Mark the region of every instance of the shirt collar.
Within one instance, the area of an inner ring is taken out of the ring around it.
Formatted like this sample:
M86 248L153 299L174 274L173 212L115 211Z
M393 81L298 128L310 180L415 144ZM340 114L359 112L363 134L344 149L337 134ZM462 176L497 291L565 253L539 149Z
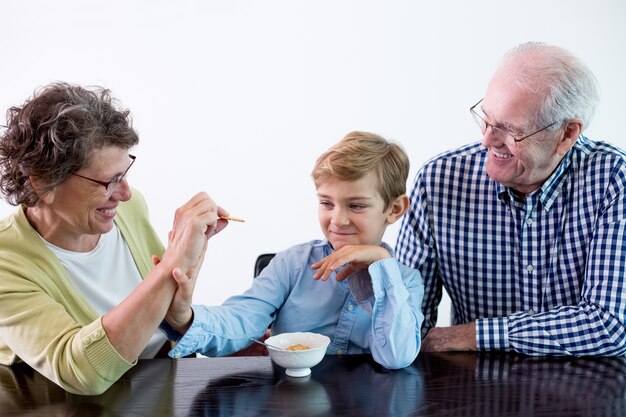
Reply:
M567 181L567 173L571 163L572 150L570 148L557 168L549 178L543 184L539 191L539 198L546 211L550 210L550 209L563 189Z

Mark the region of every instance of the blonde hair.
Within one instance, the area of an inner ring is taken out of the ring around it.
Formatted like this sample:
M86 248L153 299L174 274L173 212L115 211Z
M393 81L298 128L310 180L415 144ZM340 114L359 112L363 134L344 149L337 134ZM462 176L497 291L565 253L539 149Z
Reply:
M410 165L408 156L399 144L388 141L380 136L372 133L357 131L352 131L318 158L312 172L312 177L316 187L331 178L348 181L355 181L374 171L378 181L378 191L384 201L386 210L398 196L405 194Z

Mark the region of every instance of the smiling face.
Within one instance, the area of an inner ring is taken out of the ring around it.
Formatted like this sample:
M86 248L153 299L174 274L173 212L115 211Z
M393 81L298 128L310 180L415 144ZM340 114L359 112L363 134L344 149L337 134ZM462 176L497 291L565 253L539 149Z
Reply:
M525 195L539 188L559 164L564 154L562 145L563 129L553 131L545 130L517 143L510 138L505 141L497 139L488 127L483 136L483 145L489 149L486 164L486 171L492 179ZM541 96L522 90L513 84L514 79L506 69L499 69L491 80L482 104L482 110L488 122L511 132L514 136L519 137L544 126L537 127L533 124L535 113L541 103Z
M65 249L79 252L90 251L95 247L101 234L108 232L112 229L118 203L131 199L131 192L126 180L121 181L108 197L102 185L71 174L65 181L48 193L41 196L41 201L35 207L28 209L28 218L36 229L48 242ZM88 166L77 172L78 174L101 181L107 182L123 174L130 164L128 150L115 147L107 147L93 152Z
M385 210L384 202L377 189L377 177L372 173L354 181L340 180L332 177L320 184L317 189L318 201L318 215L321 228L324 234L336 251L346 245L380 245L387 225L394 222L396 218L393 213L393 204Z

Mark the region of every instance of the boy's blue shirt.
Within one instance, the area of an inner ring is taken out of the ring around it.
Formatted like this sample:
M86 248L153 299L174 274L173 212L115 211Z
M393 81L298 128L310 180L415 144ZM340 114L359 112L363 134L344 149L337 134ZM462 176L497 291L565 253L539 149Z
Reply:
M326 354L337 355L371 353L375 361L388 369L398 369L410 365L417 356L420 346L420 331L424 317L421 311L421 306L424 290L420 273L397 262L390 247L383 242L382 246L393 256L371 264L368 269L353 274L341 282L337 282L333 273L327 281L314 280L311 265L329 255L333 250L327 240L313 240L279 252L259 276L253 279L251 288L242 294L231 297L220 306L193 305L194 319L188 331L182 336L164 323L161 327L171 339L179 342L169 355L175 358L198 352L207 356L224 356L250 346L250 338L260 338L271 323L272 334L291 332L314 332L326 335L332 340Z

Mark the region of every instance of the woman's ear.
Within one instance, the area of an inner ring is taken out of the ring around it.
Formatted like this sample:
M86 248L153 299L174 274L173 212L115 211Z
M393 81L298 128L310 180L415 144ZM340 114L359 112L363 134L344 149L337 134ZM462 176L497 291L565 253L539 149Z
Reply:
M37 177L30 175L29 180L35 192L40 200L46 204L50 204L54 201L55 195L55 188L50 189L50 188L44 186L43 182Z
M583 128L583 123L582 119L578 118L570 119L565 126L563 135L559 142L557 146L557 152L561 157L565 155L574 145L577 139L582 132Z
M398 196L392 204L388 215L386 220L387 224L394 224L397 220L401 218L408 209L410 203L409 198L406 194L401 194L403 195Z

